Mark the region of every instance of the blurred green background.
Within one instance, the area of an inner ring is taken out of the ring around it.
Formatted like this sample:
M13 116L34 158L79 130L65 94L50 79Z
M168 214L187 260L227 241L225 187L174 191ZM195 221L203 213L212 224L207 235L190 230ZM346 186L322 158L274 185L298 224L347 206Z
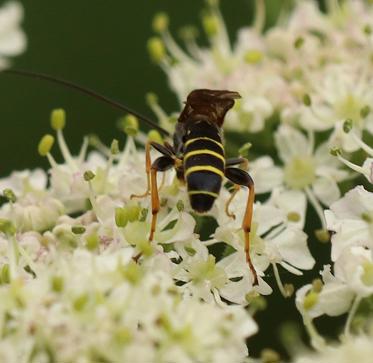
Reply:
M28 39L28 50L22 55L13 60L14 67L46 73L81 84L120 101L146 115L153 117L145 102L145 94L150 91L156 92L163 107L169 112L178 110L176 99L168 87L166 77L160 69L150 61L146 48L147 39L153 35L151 24L154 13L165 10L170 16L172 33L176 35L181 26L192 24L200 28L201 13L206 3L202 0L177 1L173 0L144 0L130 1L108 0L87 0L71 1L31 0L22 2L25 9L24 29ZM49 120L50 110L60 106L67 110L68 121L65 133L69 145L75 154L80 147L83 136L94 132L108 144L114 138L118 138L123 146L124 136L115 128L116 120L123 114L91 98L53 84L7 75L0 75L0 131L1 135L0 154L0 177L8 175L11 171L40 166L47 167L46 161L37 154L37 145L42 135L50 131ZM300 320L293 301L285 300L275 291L269 300L269 305L266 311L258 315L261 332L249 342L250 351L257 355L266 345L282 351L278 333L281 323L290 319ZM252 21L254 0L222 0L220 5L233 41L237 30ZM272 24L281 6L289 1L267 0L268 24ZM206 40L201 29L200 43L205 44ZM324 330L329 331L329 323L325 320ZM273 278L268 281L276 289ZM59 159L58 153L54 150L54 155ZM1 6L6 1L0 1Z

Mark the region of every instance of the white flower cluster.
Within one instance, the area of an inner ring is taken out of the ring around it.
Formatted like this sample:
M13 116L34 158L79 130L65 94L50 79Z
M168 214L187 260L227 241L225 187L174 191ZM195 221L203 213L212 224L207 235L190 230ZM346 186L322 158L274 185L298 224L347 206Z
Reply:
M101 149L103 153L93 151L86 157L88 140L84 141L79 157L72 157L64 138L65 115L63 109L52 112L52 123L65 162L59 165L50 153L55 138L51 135L44 136L39 145L39 153L47 157L51 164L49 183L45 174L42 170L14 172L10 177L0 180L0 187L7 202L0 208L1 282L1 329L5 332L0 347L0 360L11 362L39 362L50 359L60 362L124 361L137 362L192 362L196 361L209 362L243 361L247 355L246 338L257 331L256 325L244 307L256 297L250 279L234 282L236 278L248 273L248 265L232 266L231 256L218 262L194 232L195 220L184 208L174 176L165 180L161 189L162 207L153 243L148 242L150 224L149 199L134 200L130 197L146 188L144 169L144 152L136 149L134 137L129 136L124 150L120 152L116 140L108 150L96 139L90 141ZM229 306L228 301L238 303Z

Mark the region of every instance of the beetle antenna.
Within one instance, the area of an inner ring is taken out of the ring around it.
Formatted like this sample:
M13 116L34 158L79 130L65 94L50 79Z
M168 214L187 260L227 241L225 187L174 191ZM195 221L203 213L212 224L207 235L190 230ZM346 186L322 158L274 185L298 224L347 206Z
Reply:
M33 78L42 80L61 85L68 88L73 89L81 93L83 93L110 105L115 108L119 109L133 115L134 116L143 121L151 127L156 129L160 132L166 136L170 136L170 133L166 130L153 121L144 116L119 102L85 87L69 81L51 76L47 74L34 72L18 69L8 69L1 72L4 73Z

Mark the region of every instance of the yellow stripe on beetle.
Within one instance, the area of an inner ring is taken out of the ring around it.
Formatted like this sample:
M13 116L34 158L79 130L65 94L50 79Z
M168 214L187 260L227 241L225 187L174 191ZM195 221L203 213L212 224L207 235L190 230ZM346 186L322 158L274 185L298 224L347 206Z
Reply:
M190 156L201 155L206 154L211 155L222 160L225 164L225 158L220 154L216 152L206 149L199 149L201 150L196 150L189 152L184 155L184 163Z
M218 194L216 193L202 190L198 191L200 190L196 190L192 191L188 191L188 194L192 196L193 195L200 195L198 194L213 196L211 197L217 198L218 196Z
M189 174L200 171L208 171L216 174L222 177L222 178L224 177L224 173L219 169L215 167L208 165L202 165L200 166L195 166L191 167L186 170L185 176L186 178Z
M184 145L185 148L192 143L199 140L205 140L210 141L218 145L224 152L224 148L223 145L219 142L211 138L207 137L196 137L198 138L194 138L187 141Z

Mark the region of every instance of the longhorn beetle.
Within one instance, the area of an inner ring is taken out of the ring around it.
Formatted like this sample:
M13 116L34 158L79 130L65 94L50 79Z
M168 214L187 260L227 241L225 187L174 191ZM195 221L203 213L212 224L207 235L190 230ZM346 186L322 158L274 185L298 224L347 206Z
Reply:
M236 99L240 98L239 93L225 90L195 89L188 95L184 108L179 117L173 137L173 145L165 141L163 145L152 141L148 141L145 148L146 156L145 167L147 178L147 189L144 194L131 196L139 198L151 195L152 216L149 243L153 240L160 205L157 182L157 173L166 171L175 167L177 178L186 183L190 202L192 209L198 213L208 212L211 208L221 189L223 178L225 177L234 184L234 190L226 203L226 212L228 216L233 217L229 210L229 205L242 186L249 187L249 192L242 224L245 240L245 248L246 260L254 277L254 283L257 283L257 275L250 256L250 232L255 194L254 193L254 182L248 173L242 169L233 167L248 162L243 158L226 159L222 138L222 128L226 114L233 106ZM68 81L56 78L48 75L21 70L10 69L2 72L41 79L60 84L91 96L133 115L167 136L171 136L168 132L152 121L118 102L89 89ZM151 146L163 155L152 162L150 155Z

